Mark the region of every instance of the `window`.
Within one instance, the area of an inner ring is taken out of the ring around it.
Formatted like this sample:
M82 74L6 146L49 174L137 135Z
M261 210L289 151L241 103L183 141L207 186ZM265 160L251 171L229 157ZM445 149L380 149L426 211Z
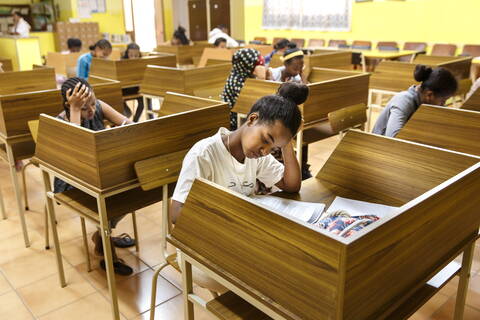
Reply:
M264 0L263 17L263 27L266 29L296 29L326 31L349 31L351 22L351 0Z

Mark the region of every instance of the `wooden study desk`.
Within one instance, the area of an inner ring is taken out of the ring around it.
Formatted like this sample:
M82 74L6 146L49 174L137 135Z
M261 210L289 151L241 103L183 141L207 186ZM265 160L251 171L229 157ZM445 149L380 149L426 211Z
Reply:
M232 57L236 50L232 49L207 48L204 48L202 54L198 63L196 67L203 67L214 64L226 63L231 65Z
M55 73L70 77L76 76L78 59L84 52L63 54L59 52L48 52L46 59L46 65L55 69Z
M347 70L352 70L352 52L347 52L341 51L331 52L327 51L321 53L309 55L304 55L304 60L305 70L309 70L314 67L318 67L325 68ZM278 54L275 54L270 62L269 67L275 68L285 65L281 59L282 55Z
M203 303L192 291L191 266L196 266L240 297L275 319L303 319L307 320L336 319L406 319L426 301L416 299L427 290L434 293L440 289L427 282L464 251L462 269L455 268L449 276L460 272L461 279L457 296L455 319L462 319L469 269L480 222L478 189L480 185L480 164L478 158L405 141L350 130L342 140L316 177L304 181L300 194L290 196L298 200L329 203L336 195L400 207L389 217L383 218L348 238L338 236L291 218L282 216L243 196L204 180L195 180L169 241L181 250L186 319L193 319L193 303Z
M176 55L176 63L179 65L189 65L193 64L193 57L199 57L202 55L204 48L211 48L214 46L206 42L197 42L193 45L182 45L178 46L166 45L159 45L155 50L156 53L168 53Z
M0 94L0 158L7 161L9 167L11 179L14 188L16 200L16 208L20 218L26 248L30 245L27 229L25 222L24 213L25 208L22 203L22 194L15 166L16 161L33 157L35 150L35 144L32 138L28 125L28 121L37 120L41 113L56 116L63 110L61 92L56 87L55 81L53 79L53 89L45 90L35 90L32 92L26 92L7 94ZM103 100L119 111L123 110L120 83L116 81L101 79L97 79L96 84L92 85L97 98ZM47 69L39 69L32 71L25 71L30 75L34 72L38 72L42 74L46 72L54 78L54 72L52 67ZM29 79L24 79L25 88L32 88L26 81ZM37 83L37 85L46 86L48 83ZM9 80L13 78L6 73ZM0 74L0 82L4 74ZM17 72L22 75L24 72Z
M13 69L12 60L10 58L0 57L0 63L2 64L2 68L4 72L13 71Z
M150 65L146 68L143 81L140 86L140 92L143 97L145 107L150 100L164 97L168 91L218 100L229 74L231 70L231 64L226 63L197 68L187 69L183 69L159 66L154 66ZM156 112L150 111L145 108L145 112L153 114Z
M476 111L480 111L480 90L477 89L477 90L473 92L473 93L463 104L460 108L461 109L471 110Z
M308 84L309 90L309 96L301 108L304 120L304 124L303 129L298 132L296 138L296 144L297 158L301 164L302 154L302 146L337 134L338 132L333 131L327 119L329 113L348 107L361 104L365 105L365 111L368 97L368 87L370 74L350 71L337 70L320 68L313 68L312 77L321 81ZM252 79L247 79L243 88L232 110L238 114L238 123L241 124L241 118L246 116L256 101L264 96L276 93L281 83L277 82Z
M395 138L407 140L473 155L480 156L480 112L443 107L426 105L422 105L412 116L398 134Z
M106 264L107 278L112 309L112 319L120 319L112 260L108 219L114 216L134 211L162 200L162 188L156 188L149 191L142 191L134 167L135 163L141 160L163 155L174 155L189 149L198 141L216 133L218 128L229 124L229 109L226 104L210 100L210 107L184 112L146 121L99 131L93 131L44 115L40 116L37 145L35 157L42 171L47 195L47 207L51 222L55 221L54 200L75 209L82 216L100 225ZM49 177L57 176L77 189L58 194L52 194ZM56 226L52 223L52 230L56 253L61 287L66 285ZM77 159L82 159L81 165Z

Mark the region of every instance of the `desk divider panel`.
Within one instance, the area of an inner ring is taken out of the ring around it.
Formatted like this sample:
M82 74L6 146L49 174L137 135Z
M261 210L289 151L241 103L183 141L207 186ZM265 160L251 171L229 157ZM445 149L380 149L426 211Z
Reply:
M193 110L221 104L223 105L227 105L226 103L204 98L176 93L167 92L161 106L160 110L157 112L160 117Z
M210 48L214 46L206 42L197 42L193 45L184 45L180 46L164 45L159 45L155 50L156 52L165 53L171 53L176 55L176 60L177 64L193 64L192 57L198 56L199 58L202 54L204 48Z
M423 64L428 65L432 67L444 67L450 70L454 75L460 79L468 79L470 74L470 69L471 65L472 57L451 57L437 56L421 55L417 55L413 62L416 64Z
M75 53L63 54L59 52L48 52L46 58L46 65L55 69L55 73L65 75L71 74L73 70L76 70L78 59L84 52Z
M40 118L36 156L39 160L49 164L74 177L86 184L98 189L104 189L115 186L131 183L137 179L134 169L134 162L156 156L190 148L197 141L215 134L220 126L229 126L229 108L224 104L218 104L206 108L185 112L134 124L117 127L95 132L43 115ZM81 137L89 143L80 149L74 142ZM75 158L86 159L79 167ZM63 135L64 131L73 131L72 135ZM61 140L57 137L61 135Z
M387 61L385 60L380 62L371 76L370 87L371 89L375 89L398 92L406 90L412 85L419 84L414 78L414 72L416 65L411 63L392 61Z
M412 116L396 137L399 139L403 139L434 146L446 149L480 156L480 112L427 105L422 105Z
M242 89L232 110L232 112L235 112L243 114L248 114L248 113L255 102L262 97L268 95L275 94L282 83L278 82L269 81L247 78L243 88Z
M202 55L198 64L198 67L204 67L208 65L208 61L210 60L214 60L216 61L221 60L226 62L224 63L229 63L231 67L231 65L232 57L236 50L232 49L209 48L204 48Z
M121 81L122 87L136 85L142 82L145 69L147 65L155 65L172 67L176 67L175 56L166 54L162 56L149 56L136 59L111 60L94 58L92 61L91 71L91 75Z
M52 89L55 89L57 86L55 78L55 72L53 68L42 68L25 71L6 72L0 73L0 95L30 92Z
M473 92L473 93L463 104L460 108L460 109L464 109L476 111L480 111L480 90L477 89L477 90Z
M281 216L227 189L201 179L195 181L172 234L172 240L183 251L221 274L261 303L266 304L288 319L320 320L325 319L388 319L388 311L407 299L409 295L431 278L439 268L444 266L452 255L476 235L480 222L478 189L480 185L480 164L476 158L403 141L350 130L315 179L334 195L341 189L350 189L361 198L371 196L386 204L402 206L391 218L385 218L368 226L362 231L347 238L343 238Z
M164 96L167 91L189 94L194 94L194 90L212 87L223 87L229 74L232 66L228 64L220 64L205 67L189 69L182 69L148 65L145 71L144 79L140 87L140 92L143 94L159 96Z
M365 73L363 74L351 75L346 77L329 80L321 82L308 84L310 91L309 96L303 106L303 116L306 124L328 118L328 113L345 107L363 103L366 105L368 98L368 87L370 74Z
M362 73L360 73L355 71L351 71L338 69L314 67L311 70L310 74L308 79L310 83L314 83L346 77L354 75L358 75Z

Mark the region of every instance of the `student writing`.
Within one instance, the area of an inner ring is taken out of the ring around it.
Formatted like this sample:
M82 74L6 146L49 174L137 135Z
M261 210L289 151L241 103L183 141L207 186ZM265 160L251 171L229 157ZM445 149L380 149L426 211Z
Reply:
M84 79L88 79L91 65L93 57L98 58L103 58L105 59L109 57L112 52L112 46L108 40L103 39L98 41L93 45L89 47L90 52L84 54L79 57L77 67L77 76Z
M135 43L130 43L127 47L121 59L137 59L141 57L140 47ZM144 106L142 97L137 97L137 108L133 120L134 122L138 122L143 112ZM138 87L130 87L122 89L122 96L134 95L138 94ZM124 113L127 117L131 117L132 112L125 101L124 103Z
M439 67L434 69L423 65L417 65L414 72L414 77L416 81L421 82L421 84L412 86L406 91L401 92L395 95L389 102L380 115L372 131L373 133L391 137L395 137L404 126L421 104L427 104L443 106L448 99L457 91L458 85L457 81L451 72L443 67Z

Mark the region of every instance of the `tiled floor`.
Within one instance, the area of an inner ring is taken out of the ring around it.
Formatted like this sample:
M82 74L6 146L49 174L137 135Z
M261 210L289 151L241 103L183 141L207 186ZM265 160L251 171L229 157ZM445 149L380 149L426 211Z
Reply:
M0 320L40 319L45 320L74 320L107 319L111 318L105 274L98 266L99 259L92 254L92 263L95 269L91 273L87 273L79 219L60 206L56 208L59 232L62 244L62 250L68 286L60 289L56 268L54 250L44 250L43 202L39 171L35 168L28 169L28 191L30 199L30 210L26 214L32 246L28 249L24 247L19 221L14 207L13 192L6 163L0 161L0 184L8 214L8 220L0 220ZM154 269L162 260L159 244L160 228L160 203L138 211L137 218L140 237L140 252L133 249L118 250L119 256L134 268L134 274L128 277L117 276L117 287L119 294L119 302L122 319L149 319L151 277ZM181 279L179 274L171 268L165 268L159 280L156 313L156 319L183 319L183 302L180 289ZM452 319L455 297L457 279L454 279L411 318L416 320L425 319ZM480 320L480 245L477 244L473 269L465 316L465 320ZM318 171L335 147L339 139L335 137L311 146L310 153L310 161L313 173ZM132 234L130 216L120 222L114 233L128 232ZM196 310L197 319L210 319L208 315L200 310ZM92 225L88 225L89 236L96 230ZM204 290L195 288L200 294L208 296Z

